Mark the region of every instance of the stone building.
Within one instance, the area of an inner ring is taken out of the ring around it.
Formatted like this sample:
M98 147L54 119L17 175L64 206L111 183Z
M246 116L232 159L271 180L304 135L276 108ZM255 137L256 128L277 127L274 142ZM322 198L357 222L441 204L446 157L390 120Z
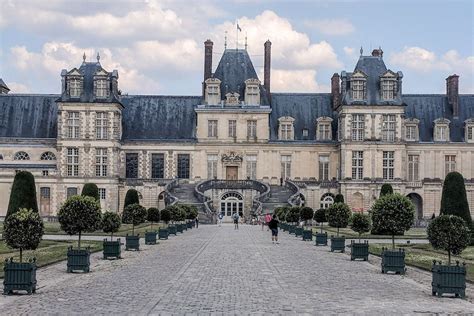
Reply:
M383 60L383 50L375 49L370 56L361 55L353 71L332 75L330 93L271 93L271 42L264 43L264 76L262 85L246 50L226 49L213 73L212 40L205 43L204 70L201 96L121 95L118 87L119 75L116 70L110 72L101 67L99 55L94 63L84 60L80 67L61 71L62 89L59 95L31 95L9 94L6 87L0 96L0 216L5 216L12 180L17 170L29 170L35 175L41 215L54 216L61 203L69 196L80 193L84 183L93 182L99 186L102 208L121 212L125 193L130 187L139 190L142 205L162 208L172 203L193 203L200 207L203 216L223 212L226 217L237 211L247 218L250 214L271 211L275 206L287 204L304 204L316 208L329 206L337 193L342 193L353 211L366 212L377 197L383 183L391 183L394 190L410 197L416 206L418 219L428 218L439 211L443 179L448 172L455 170L461 172L466 180L469 204L474 206L474 95L460 95L458 91L458 75L451 75L446 80L446 94L402 94L402 72L388 69Z

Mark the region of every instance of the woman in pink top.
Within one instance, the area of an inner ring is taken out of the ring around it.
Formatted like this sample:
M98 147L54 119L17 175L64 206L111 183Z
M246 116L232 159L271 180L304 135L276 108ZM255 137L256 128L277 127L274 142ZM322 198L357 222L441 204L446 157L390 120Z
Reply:
M266 213L265 220L267 227L267 232L269 229L268 225L272 218L270 214L268 213L267 215Z

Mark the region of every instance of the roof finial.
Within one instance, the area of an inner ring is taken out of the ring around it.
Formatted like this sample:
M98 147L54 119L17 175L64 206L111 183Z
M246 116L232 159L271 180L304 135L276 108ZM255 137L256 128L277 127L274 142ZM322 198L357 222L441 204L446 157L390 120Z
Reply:
M363 48L361 45L360 52L360 56L362 56L363 52Z
M224 37L225 40L224 45L224 49L228 48L227 47L227 31L225 31L225 39Z
M86 60L86 55L84 51L83 56L83 62L87 61Z
M100 55L98 51L97 54L97 62L100 62Z
M247 33L246 31L245 42L245 49L246 51L248 46L247 41Z

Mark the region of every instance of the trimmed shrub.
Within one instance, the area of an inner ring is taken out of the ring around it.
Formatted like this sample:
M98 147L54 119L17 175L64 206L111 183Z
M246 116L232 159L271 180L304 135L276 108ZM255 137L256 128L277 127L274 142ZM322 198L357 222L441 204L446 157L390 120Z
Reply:
M313 218L316 222L320 224L321 230L321 234L323 231L323 223L326 222L327 222L327 210L322 208L317 210L314 213Z
M336 195L334 201L334 203L344 203L344 197L343 195L339 193L339 194Z
M339 229L347 227L351 213L351 212L348 205L344 203L334 203L328 208L327 213L327 218L328 222L331 227L336 227L337 229L337 236L339 236Z
M125 207L124 211L122 215L122 222L126 224L132 224L132 235L134 235L134 227L137 225L144 223L147 216L147 212L146 208L138 204L131 204L126 207Z
M38 212L38 207L36 195L36 189L34 176L30 172L26 171L19 171L15 176L11 191L10 196L6 218L7 218L12 214L18 211L22 208L24 208Z
M7 245L11 248L20 250L20 262L22 262L22 250L34 250L38 247L44 233L44 225L42 220L37 211L22 208L12 214L4 221L4 228L3 237Z
M290 208L286 206L282 206L284 207L279 207L274 210L276 211L274 211L277 216L279 220L284 221L288 212Z
M395 194L387 195L383 196L376 201L372 207L371 211L371 215L373 226L373 231L380 232L385 235L392 235L392 247L395 248L394 235L402 235L412 226L414 219L414 206L410 199L397 193Z
M455 215L461 217L466 223L468 227L472 227L472 220L467 199L466 191L463 177L460 173L456 172L450 172L445 178L443 186L441 202L440 215Z
M368 214L358 213L354 213L352 216L352 220L351 229L359 234L359 243L361 238L361 234L369 232L371 228L370 216Z
M81 236L82 232L93 232L100 228L101 218L100 205L94 198L87 196L72 196L62 205L58 213L58 220L60 223L61 229L70 235L79 234L78 243L78 248L80 249Z
M99 191L97 185L93 183L86 183L83 188L81 194L82 196L86 196L93 197L96 201L100 202Z
M434 248L444 250L448 252L448 264L451 265L451 254L458 255L469 245L470 239L470 232L466 223L461 217L453 215L440 215L430 223L427 230L428 240Z
M121 225L121 220L120 215L114 212L108 211L107 211L103 213L102 218L102 228L103 232L107 233L111 233L111 241L112 241L114 233L118 232L119 229Z
M129 189L126 194L124 204L124 210L128 205L135 204L139 204L139 198L138 191L134 189Z
M162 210L161 209L160 216L161 220L167 224L168 224L171 219L171 215L169 210L166 208Z
M151 224L156 223L160 221L160 212L158 208L152 207L147 210L147 221L153 223Z
M393 194L393 189L391 185L387 183L386 183L384 184L383 184L381 188L380 197L387 195Z
M293 223L298 222L300 219L300 207L291 207L286 214L286 218L285 216L286 222Z
M186 212L186 219L191 220L193 220L197 218L199 213L197 207L194 205L187 205Z
M302 207L300 211L300 217L305 223L305 225L307 221L313 218L313 216L314 212L312 208L308 207Z
M177 222L184 221L186 217L186 213L180 206L176 205L174 205L166 207L170 213L170 219L173 223Z

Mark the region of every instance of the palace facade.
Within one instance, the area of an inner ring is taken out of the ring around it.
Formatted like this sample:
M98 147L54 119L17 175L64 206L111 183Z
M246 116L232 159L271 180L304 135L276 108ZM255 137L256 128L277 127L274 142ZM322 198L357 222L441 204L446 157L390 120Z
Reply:
M458 75L451 75L446 80L446 94L402 94L403 73L386 68L382 49L375 49L369 56L361 55L352 73L344 71L331 77L331 93L272 93L270 89L271 73L271 42L264 43L264 81L260 81L246 50L225 49L216 70L212 72L213 42L206 40L201 96L120 95L118 71L106 71L98 61L90 62L84 60L80 67L61 71L61 93L56 95L26 95L9 93L7 85L2 82L0 101L0 217L5 215L14 174L19 170L29 170L35 175L40 208L42 216L53 216L66 198L79 193L86 182L94 182L99 186L102 208L118 211L122 208L125 193L130 187L138 190L144 206L162 208L171 203L200 203L203 211L231 213L238 210L246 216L255 211L260 212L284 202L309 205L314 208L327 207L338 193L342 193L353 211L367 211L378 196L382 183L391 183L394 190L410 197L416 206L418 219L428 218L439 212L443 179L448 172L456 170L463 174L473 215L474 209L474 95L460 95L458 91Z

